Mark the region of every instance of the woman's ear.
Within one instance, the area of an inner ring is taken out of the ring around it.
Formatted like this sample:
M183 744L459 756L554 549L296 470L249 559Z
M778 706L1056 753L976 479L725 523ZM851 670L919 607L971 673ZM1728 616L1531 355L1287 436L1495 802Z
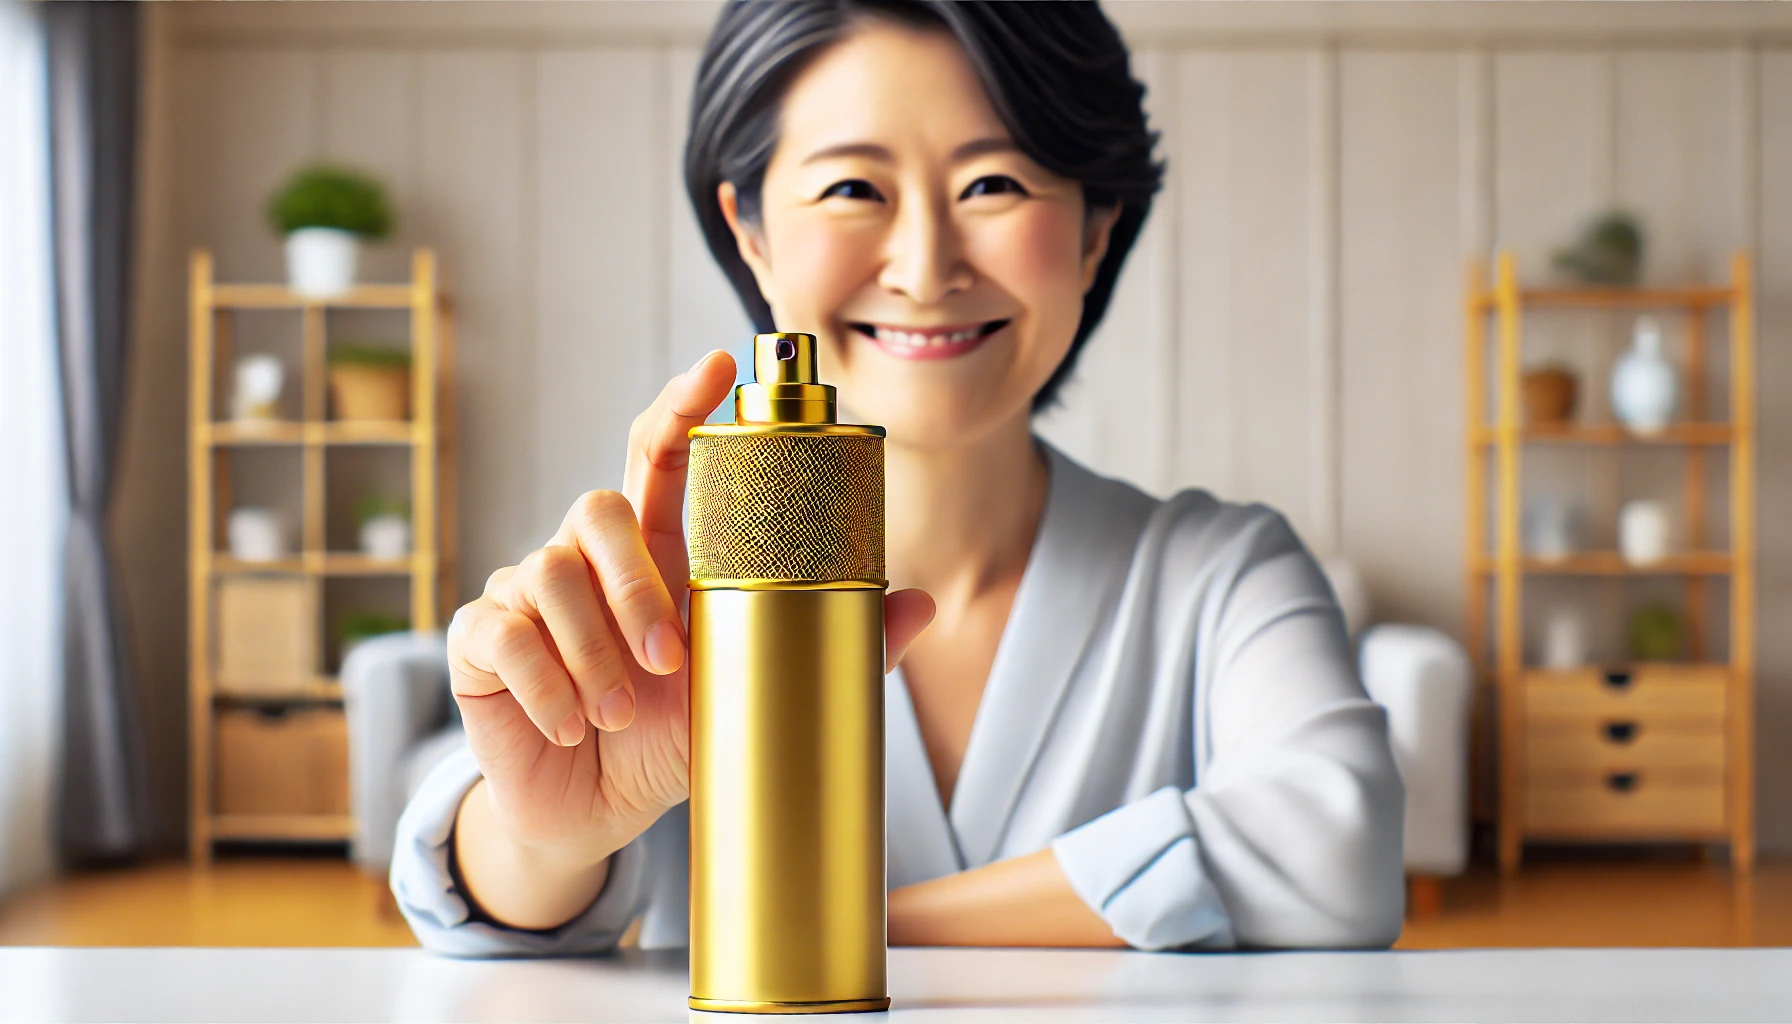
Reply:
M1092 210L1086 218L1085 224L1081 271L1082 290L1086 292L1093 284L1095 276L1107 250L1112 230L1120 215L1121 206L1117 204L1109 208Z
M740 217L738 192L732 183L724 181L717 188L718 204L726 222L735 239L740 256L754 276L762 295L769 296L767 286L770 275L769 263L763 250L764 240L756 225L745 224Z

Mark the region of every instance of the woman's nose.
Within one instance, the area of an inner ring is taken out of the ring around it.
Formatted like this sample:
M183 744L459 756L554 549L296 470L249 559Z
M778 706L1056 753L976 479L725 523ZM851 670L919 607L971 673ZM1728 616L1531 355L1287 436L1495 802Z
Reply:
M933 305L953 293L967 289L972 284L972 272L963 259L960 241L946 209L936 203L910 202L900 207L889 236L887 256L878 283L886 289L901 293L918 305Z

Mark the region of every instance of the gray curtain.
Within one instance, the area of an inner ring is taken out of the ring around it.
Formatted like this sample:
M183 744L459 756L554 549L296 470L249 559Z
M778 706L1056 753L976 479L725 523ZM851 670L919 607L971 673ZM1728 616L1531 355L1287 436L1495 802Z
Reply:
M46 23L56 318L65 422L70 505L64 580L64 749L57 840L65 861L84 862L126 859L144 848L151 825L142 713L106 529L125 390L129 313L138 60L138 12L132 3L89 0L53 0L45 5Z

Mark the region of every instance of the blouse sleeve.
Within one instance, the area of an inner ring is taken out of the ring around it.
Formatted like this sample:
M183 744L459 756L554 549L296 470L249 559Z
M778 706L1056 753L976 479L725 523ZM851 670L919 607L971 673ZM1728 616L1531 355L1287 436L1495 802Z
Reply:
M604 888L588 910L559 928L538 931L511 929L481 917L459 889L450 866L451 835L461 801L481 775L471 752L463 748L432 769L400 818L389 881L399 907L421 944L433 952L459 957L568 956L613 951L631 922L640 914L649 887L647 837L641 837L613 855Z
M1129 944L1143 949L1261 947L1386 947L1398 936L1403 920L1402 838L1404 795L1388 741L1385 714L1364 694L1338 608L1317 566L1279 515L1257 508L1258 516L1224 550L1221 569L1193 628L1197 751L1207 744L1193 789L1165 787L1059 837L1051 847L1072 888Z

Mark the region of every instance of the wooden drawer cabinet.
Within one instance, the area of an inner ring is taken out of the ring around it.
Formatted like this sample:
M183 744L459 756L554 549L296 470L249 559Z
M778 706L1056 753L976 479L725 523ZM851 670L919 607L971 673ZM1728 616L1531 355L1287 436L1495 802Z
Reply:
M1658 715L1633 715L1569 722L1536 723L1526 735L1527 772L1532 780L1601 778L1612 771L1669 771L1677 775L1721 775L1725 761L1724 734L1699 717L1690 720Z
M1723 665L1642 664L1624 669L1532 670L1524 676L1524 794L1525 833L1540 838L1595 840L1719 838L1726 828L1725 777L1728 750L1725 732L1728 671Z
M1707 721L1713 728L1721 728L1725 707L1728 669L1721 665L1688 665L1644 664L1625 669L1530 670L1525 674L1525 718L1534 725L1540 721L1634 718L1642 714Z
M1526 832L1540 838L1578 839L1723 838L1725 827L1725 791L1720 775L1702 779L1645 771L1615 772L1577 783L1561 783L1535 778L1526 790Z
M261 816L284 815L346 815L349 811L347 730L345 716L340 708L284 708L274 715L255 709L232 709L219 712L216 727L216 812L225 815Z

